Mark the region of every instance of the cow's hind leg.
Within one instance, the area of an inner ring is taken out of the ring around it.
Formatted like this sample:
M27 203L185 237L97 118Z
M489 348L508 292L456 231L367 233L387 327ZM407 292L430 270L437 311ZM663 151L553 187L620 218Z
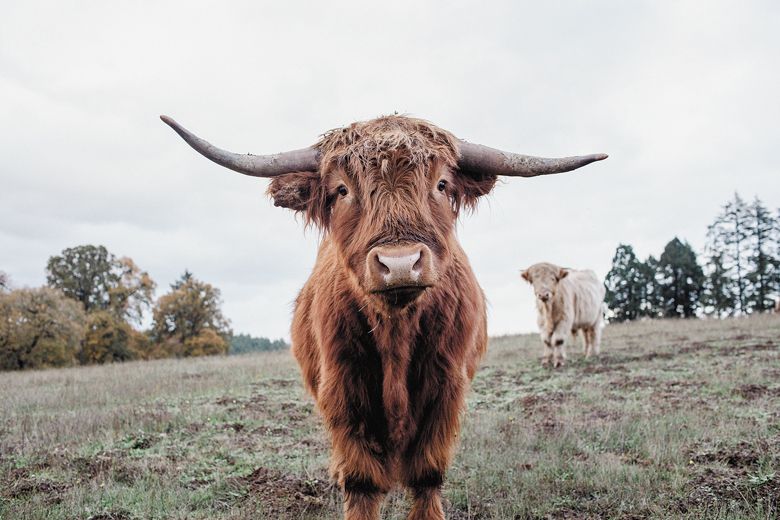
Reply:
M602 331L602 323L600 322L594 326L592 334L592 345L591 350L594 355L598 355L600 352L600 346Z
M584 346L584 354L586 358L589 358L591 355L593 347L593 332L592 328L584 328L582 330Z
M583 350L583 354L587 357L589 354L589 338L587 329L576 329L572 331L573 341L576 341L577 336L580 335L582 343Z

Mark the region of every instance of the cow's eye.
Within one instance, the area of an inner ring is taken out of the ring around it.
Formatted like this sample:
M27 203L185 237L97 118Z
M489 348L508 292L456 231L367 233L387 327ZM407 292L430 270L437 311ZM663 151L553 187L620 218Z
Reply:
M445 180L441 180L438 182L437 189L441 192L443 192L446 188L447 183L446 182Z
M346 186L342 185L340 185L337 189L339 195L343 196L342 197L347 195L348 194L348 190Z

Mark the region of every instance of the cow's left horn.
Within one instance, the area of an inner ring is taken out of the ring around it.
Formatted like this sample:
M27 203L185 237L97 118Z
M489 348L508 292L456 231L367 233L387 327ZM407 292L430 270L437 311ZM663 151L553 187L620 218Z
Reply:
M319 164L319 151L312 147L275 154L267 155L238 154L221 149L194 135L171 118L162 114L160 118L175 131L194 149L207 158L220 165L246 175L261 177L272 177L298 171L317 171Z
M529 177L559 173L571 171L596 161L607 159L608 154L596 154L559 158L545 158L525 155L498 150L482 145L461 141L459 167L463 170L488 175L499 175Z

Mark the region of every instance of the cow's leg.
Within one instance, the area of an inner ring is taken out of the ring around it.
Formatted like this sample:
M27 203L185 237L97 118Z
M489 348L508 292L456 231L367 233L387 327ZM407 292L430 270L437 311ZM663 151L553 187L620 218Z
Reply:
M542 365L546 367L552 364L553 360L553 354L554 352L552 347L551 340L549 336L543 335L543 348Z
M600 352L600 344L601 340L602 326L601 321L594 326L592 333L591 351L594 355L598 355Z
M437 389L436 397L428 403L420 417L417 434L406 451L402 468L403 476L406 486L411 490L413 503L407 520L445 520L441 497L441 489L444 477L460 427L460 412L467 383L465 377L460 378L454 377L453 380L447 381ZM427 384L436 385L432 381Z
M588 358L590 356L591 342L591 332L589 328L581 329L583 341L583 353L585 358Z
M378 520L380 508L383 498L392 485L386 445L387 431L382 405L381 388L381 370L378 366L378 357L364 351L360 365L351 363L331 364L323 371L318 394L318 404L323 417L329 429L332 442L331 472L344 494L344 520Z
M589 340L588 333L587 329L581 329L572 330L572 334L574 338L581 336L583 350L583 354L587 357L589 353Z
M553 366L556 368L564 365L566 357L565 346L565 342L566 336L570 334L570 327L564 327L558 326L550 337L553 351Z
M384 497L391 485L388 468L384 462L381 450L375 442L371 442L351 428L332 427L333 447L331 472L344 493L344 520L378 520L380 508Z
M380 490L371 480L364 480L354 477L347 477L344 482L344 520L378 520L380 517L380 510L385 491Z
M413 499L412 507L407 517L407 520L444 520L445 518L442 504L441 493L441 482L437 485L423 485L417 484L417 487L412 489ZM442 477L439 477L440 482Z

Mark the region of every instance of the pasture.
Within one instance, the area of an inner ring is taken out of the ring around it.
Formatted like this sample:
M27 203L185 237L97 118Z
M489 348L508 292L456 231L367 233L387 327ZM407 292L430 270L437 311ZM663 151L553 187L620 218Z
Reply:
M584 361L579 348L569 348L569 363L559 371L541 368L541 346L537 334L494 338L469 395L462 438L445 484L448 519L706 518L776 519L780 505L780 317L766 315L719 321L658 321L607 326L600 357ZM327 438L289 352L240 356L160 361L0 374L0 517L11 519L283 518L328 519L340 517L340 496L327 479ZM393 492L385 504L383 519L403 519L408 505L403 492Z

